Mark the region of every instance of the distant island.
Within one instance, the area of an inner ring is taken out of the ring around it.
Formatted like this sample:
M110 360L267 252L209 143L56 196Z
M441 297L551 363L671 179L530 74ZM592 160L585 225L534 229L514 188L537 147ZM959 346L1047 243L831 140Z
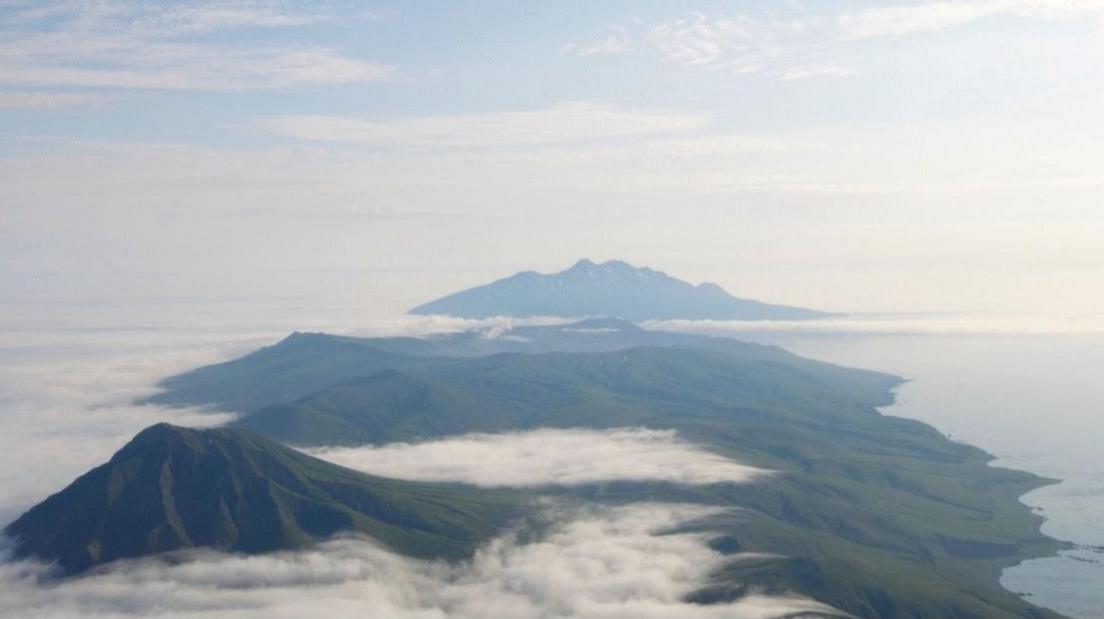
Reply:
M840 315L810 309L765 303L754 300L734 297L717 284L707 282L695 285L647 267L637 267L619 260L597 263L583 258L568 269L557 273L545 274L527 271L480 286L460 291L413 308L408 314L421 315L443 315L474 319L498 316L612 317L633 321L681 319L700 320L810 320Z
M841 615L869 619L981 618L990 619L1062 619L999 586L1001 570L1026 559L1050 555L1067 546L1039 532L1041 517L1018 500L1022 494L1051 482L1035 475L991 466L991 454L950 440L926 423L880 414L901 378L802 358L779 348L727 339L642 329L628 321L605 318L565 324L408 337L365 338L298 332L243 357L169 377L147 402L176 406L212 406L241 415L226 427L201 431L154 424L110 458L6 527L15 555L55 562L68 576L117 560L202 547L247 554L304 547L343 532L365 536L404 556L463 561L489 539L518 525L539 540L541 516L550 504L609 506L652 503L684 503L712 506L725 512L684 525L731 559L686 599L699 604L726 603L756 592L809 598L839 610ZM774 472L761 482L693 484L631 480L520 489L497 489L381 478L319 460L291 447L384 444L549 428L628 428L666 429L722 458Z

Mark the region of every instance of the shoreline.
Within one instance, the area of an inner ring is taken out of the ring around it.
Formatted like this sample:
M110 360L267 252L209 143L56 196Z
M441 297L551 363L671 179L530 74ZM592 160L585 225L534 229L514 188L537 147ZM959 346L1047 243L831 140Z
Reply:
M1054 477L1047 477L1034 472L1001 463L1005 458L996 454L981 446L943 434L946 439L961 445L981 450L987 455L986 465L990 468L1018 473L1029 476L1035 483L1029 483L1025 488L1014 491L1013 500L1027 510L1037 523L1035 528L1042 546L1032 551L1020 546L1020 552L1013 562L997 561L989 575L991 584L1023 599L1031 604L1066 617L1060 610L1034 602L1035 593L1015 591L1005 586L1002 581L1006 572L1032 560L1063 557L1063 552L1078 548L1079 544L1075 541L1065 540L1052 536L1043 531L1043 527L1051 518L1039 513L1037 509L1024 501L1024 497L1040 489L1063 484L1065 480ZM891 401L886 405L876 407L880 414L924 423L941 432L937 426L915 417L889 414L887 410L899 405L898 396L898 389L913 383L915 379L900 377L900 381L887 391Z

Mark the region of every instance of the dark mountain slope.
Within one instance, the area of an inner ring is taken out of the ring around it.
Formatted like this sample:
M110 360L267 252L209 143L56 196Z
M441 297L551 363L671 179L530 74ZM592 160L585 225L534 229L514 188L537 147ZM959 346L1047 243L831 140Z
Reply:
M635 321L658 319L774 320L802 320L826 317L829 313L733 297L714 283L690 284L649 268L638 268L621 261L613 260L598 265L584 258L567 270L549 275L527 271L481 286L461 291L411 309L409 313L427 315L438 314L469 318L485 318L495 316L562 316L569 317L610 316Z
M512 410L507 404L442 383L423 380L395 370L386 370L368 377L357 378L334 385L292 403L269 406L236 421L233 425L255 431L283 442L306 446L375 443L385 436L387 441L407 441L425 437L461 434L467 432L493 431L511 425Z
M718 339L649 332L609 320L564 326L514 329L495 339L470 334L411 341L403 338L368 340L315 335L321 346L363 347L362 367L353 353L331 365L282 343L257 355L200 371L214 394L228 380L238 401L258 401L270 387L292 386L299 375L321 384L329 371L331 383L275 408L299 424L284 426L281 437L296 442L348 441L317 433L336 417L373 443L443 436L470 431L505 431L548 426L603 428L626 426L669 428L719 454L780 472L759 483L691 487L627 482L542 491L571 498L607 502L684 501L739 508L735 515L701 525L722 546L782 556L784 560L734 561L700 595L702 601L729 599L758 586L774 591L798 591L861 617L995 619L1057 617L1002 589L997 581L1002 568L1027 558L1048 554L1063 546L1039 533L1040 518L1018 501L1020 495L1047 482L1033 475L989 466L988 453L952 441L923 423L879 414L874 406L888 402L897 378L805 360L775 348ZM496 350L514 347L608 349L600 352L503 352L483 356L429 357L435 351ZM368 379L356 379L358 367L370 368ZM398 371L378 374L381 365L390 364ZM312 428L310 435L296 435L296 427ZM623 346L650 341L659 345Z
M78 478L71 485L37 505L5 529L4 533L15 540L17 556L35 556L56 561L69 574L112 560L196 547L207 547L252 553L300 547L342 531L361 532L400 552L421 557L464 558L519 511L516 500L508 495L456 485L405 482L371 477L312 458L247 431L230 429L192 430L161 424L145 429L103 465Z
M215 405L228 410L251 412L267 406L292 402L340 382L361 378L389 369L425 376L451 367L468 365L463 360L442 357L478 357L506 353L600 353L640 347L671 347L720 351L738 360L786 365L869 405L889 404L889 389L901 379L881 373L845 368L800 357L779 348L724 338L646 330L623 320L595 319L565 325L517 327L491 337L484 333L470 332L437 335L424 338L363 338L313 333L294 333L276 344L231 361L208 366L168 378L160 384L166 390L148 399L152 403L175 405Z

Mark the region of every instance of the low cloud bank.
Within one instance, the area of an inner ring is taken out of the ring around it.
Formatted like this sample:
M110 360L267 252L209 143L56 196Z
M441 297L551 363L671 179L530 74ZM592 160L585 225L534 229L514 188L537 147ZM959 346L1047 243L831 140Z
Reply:
M508 486L574 485L615 480L632 480L698 484L726 482L746 482L770 473L765 470L743 465L705 450L678 437L674 431L661 431L638 428L622 428L613 430L552 429L496 434L470 434L452 438L416 443L396 443L375 447L331 448L310 449L308 453L346 467L381 476L414 480L464 482L487 487Z
M678 332L720 336L735 336L767 332L775 332L799 334L902 335L1075 335L1104 334L1104 315L1092 314L1058 316L1051 314L1030 314L1001 315L984 313L950 314L857 314L849 317L799 321L653 320L640 325L649 330Z
M556 524L539 540L521 545L513 534L502 536L478 551L471 561L455 564L415 560L391 553L365 539L339 538L304 551L247 557L208 552L180 554L177 562L152 559L119 562L89 576L45 584L38 582L44 566L26 561L0 565L0 616L27 619L117 619L154 616L166 619L295 618L323 615L332 619L374 617L393 619L514 619L530 618L585 619L762 619L802 612L832 613L829 608L812 601L790 597L752 595L733 604L703 606L682 602L729 558L709 549L702 534L670 532L678 524L710 515L714 510L697 506L645 504L618 508L584 508L554 512Z
M30 506L62 488L89 469L104 462L140 430L161 420L185 426L207 426L220 424L232 419L233 415L190 408L172 409L134 404L135 399L154 393L153 383L165 375L229 356L238 348L206 344L186 346L171 350L131 347L119 342L101 344L86 350L37 355L21 351L19 355L0 356L0 529Z
M719 336L773 332L804 334L968 335L972 334L1011 335L1024 334L1061 335L1104 334L1104 314L1085 313L1064 315L1025 312L1012 314L982 312L950 313L862 313L836 318L797 321L775 320L751 321L729 320L698 320L678 319L645 321L639 325L649 330L694 333ZM547 317L525 318L498 317L485 319L466 319L438 315L434 316L404 316L388 320L379 320L350 334L362 336L404 336L423 337L435 334L465 331L479 331L489 338L505 336L515 327L571 324L584 318L567 318Z
M390 337L399 336L420 337L469 331L478 331L491 340L499 337L516 327L561 325L575 322L581 319L548 316L523 318L503 316L479 319L462 318L444 315L404 315L389 319L375 320L369 325L358 328L347 334L362 337Z

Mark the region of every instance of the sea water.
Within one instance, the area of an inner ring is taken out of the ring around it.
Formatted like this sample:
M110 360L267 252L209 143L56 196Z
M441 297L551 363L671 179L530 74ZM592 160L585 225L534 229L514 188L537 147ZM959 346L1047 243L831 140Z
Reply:
M1028 471L1062 481L1027 494L1022 500L1047 518L1042 530L1051 536L1074 543L1077 547L1056 557L1028 561L1004 571L1002 585L1038 604L1078 619L1104 618L1104 333L1011 334L1007 332L983 334L860 333L802 333L758 330L734 334L742 338L776 344L799 354L836 363L891 372L910 380L899 388L896 404L885 408L884 413L923 420L955 439L982 447L999 457L993 464Z
M1022 469L1063 481L1028 494L1023 500L1047 517L1044 532L1079 545L1061 556L1030 561L1005 571L1002 584L1037 603L1079 619L1104 618L1104 397L1104 330L1100 321L1015 319L990 320L984 317L883 316L875 320L820 321L785 325L760 323L656 325L772 343L810 357L898 374L910 380L899 389L897 402L884 412L927 421L953 438L983 447L998 456L997 465ZM129 300L125 303L59 302L23 294L0 298L0 407L5 431L0 452L0 520L7 521L51 490L104 459L144 425L160 420L155 411L127 410L131 395L146 394L159 377L204 363L229 358L278 339L293 329L391 333L412 327L397 318L400 303L364 303L362 299L278 298L193 301ZM457 326L431 318L414 325L418 333ZM204 423L207 413L166 419L183 424ZM105 385L119 381L126 387L105 394Z

